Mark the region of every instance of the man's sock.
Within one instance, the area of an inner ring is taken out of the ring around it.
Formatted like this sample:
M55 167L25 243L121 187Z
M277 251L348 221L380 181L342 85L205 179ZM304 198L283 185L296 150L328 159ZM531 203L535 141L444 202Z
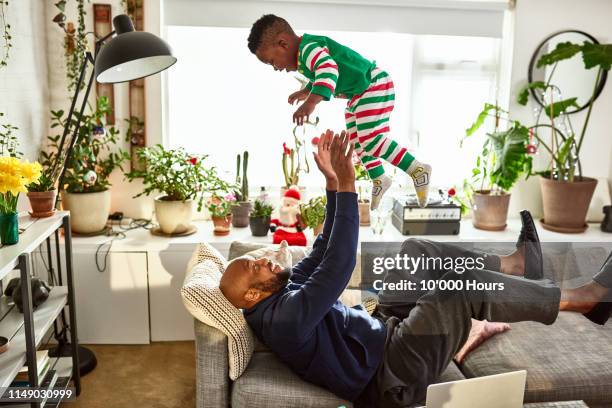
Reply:
M372 179L373 185L372 189L371 202L370 210L376 210L378 207L385 192L391 187L392 183L391 177L386 176L383 172L383 174L377 177Z
M431 178L432 167L430 165L422 163L414 159L406 171L412 177L414 184L418 201L419 207L426 207L428 200L428 196Z

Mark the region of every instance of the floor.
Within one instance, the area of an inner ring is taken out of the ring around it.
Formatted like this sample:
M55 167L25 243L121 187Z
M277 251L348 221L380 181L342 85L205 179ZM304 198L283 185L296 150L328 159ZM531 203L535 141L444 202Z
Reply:
M125 408L139 407L158 408L188 408L195 407L195 346L193 341L183 341L179 342L158 342L147 345L85 345L95 353L98 361L97 368L82 378L82 392L75 402L66 403L72 408Z

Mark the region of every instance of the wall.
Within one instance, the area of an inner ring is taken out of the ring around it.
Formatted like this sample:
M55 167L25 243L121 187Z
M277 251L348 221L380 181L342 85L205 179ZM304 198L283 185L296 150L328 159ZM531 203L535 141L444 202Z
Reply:
M579 2L571 0L517 0L515 15L515 29L511 83L512 93L510 108L512 116L526 124L534 123L532 107L524 107L516 104L516 91L526 82L528 65L533 53L541 41L550 34L565 29L578 29L589 33L603 43L612 43L612 0L583 0ZM606 87L594 106L586 138L582 150L582 162L584 175L607 178L609 185L612 178L612 116L612 80L609 79ZM510 217L522 208L528 208L537 215L541 215L541 196L538 181L536 176L528 181L519 183L512 192L514 197L511 201ZM586 113L582 112L571 116L575 129L581 129ZM602 212L599 207L595 212Z
M12 47L7 66L0 69L0 111L6 115L0 119L0 124L9 123L20 128L16 133L19 139L21 151L25 154L26 158L32 160L37 157L41 139L47 133L48 123L49 96L47 76L45 9L44 3L39 0L19 0L10 2L6 8L6 15L7 23L11 25ZM4 46L3 40L0 44Z

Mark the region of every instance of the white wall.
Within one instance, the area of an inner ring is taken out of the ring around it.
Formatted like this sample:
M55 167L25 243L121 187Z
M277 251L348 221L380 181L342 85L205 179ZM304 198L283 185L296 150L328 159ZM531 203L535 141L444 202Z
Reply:
M515 15L515 31L511 82L512 90L510 109L512 116L525 124L532 124L534 120L532 112L533 106L525 107L516 104L516 92L526 81L529 61L536 48L543 39L554 32L566 29L576 29L584 31L592 35L602 43L612 43L612 0L582 0L578 2L571 0L517 0ZM582 149L582 158L583 172L586 176L607 178L609 184L612 179L612 116L612 79L609 79L606 87L594 106L586 137ZM531 209L536 215L541 215L541 196L537 176L525 182L521 182L514 188L510 211L511 215L523 208ZM575 128L581 129L586 113L585 111L571 116Z
M21 150L29 160L37 159L41 138L47 133L48 121L49 95L47 78L46 25L45 20L44 3L39 0L19 0L10 2L6 8L6 15L7 23L11 25L12 47L7 67L0 68L0 111L6 115L0 119L0 124L9 123L20 128L15 133L19 139Z

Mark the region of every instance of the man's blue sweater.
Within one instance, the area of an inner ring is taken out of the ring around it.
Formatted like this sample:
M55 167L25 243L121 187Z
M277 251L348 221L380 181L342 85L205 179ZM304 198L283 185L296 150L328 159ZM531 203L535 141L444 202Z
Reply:
M355 265L359 226L357 198L356 193L342 192L338 193L327 191L326 218L322 234L317 237L310 255L294 266L292 276L288 285L244 312L246 320L259 339L273 351L303 379L326 388L341 397L350 400L356 399L372 377L382 357L386 335L385 326L379 319L373 318L360 306L349 308L337 300L348 283Z

